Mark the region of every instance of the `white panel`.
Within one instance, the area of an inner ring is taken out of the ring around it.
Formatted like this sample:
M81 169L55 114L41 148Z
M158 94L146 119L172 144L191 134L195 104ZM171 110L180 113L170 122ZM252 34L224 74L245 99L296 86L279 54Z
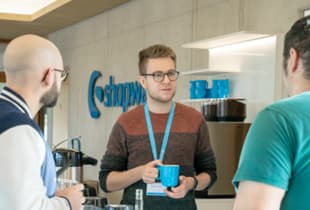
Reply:
M210 69L237 69L241 72L231 75L227 74L216 78L229 78L230 82L231 97L237 97L246 98L247 102L247 121L252 121L258 111L275 100L274 90L275 88L275 77L276 37L272 35L272 37L246 42L239 44L230 45L223 47L215 48L210 50L209 64ZM217 77L209 77L210 80Z

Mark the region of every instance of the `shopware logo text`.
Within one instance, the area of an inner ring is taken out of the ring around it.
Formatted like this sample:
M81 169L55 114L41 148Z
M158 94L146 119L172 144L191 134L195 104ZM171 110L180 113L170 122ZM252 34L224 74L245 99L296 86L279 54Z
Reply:
M144 88L137 81L133 82L127 82L123 83L115 84L113 80L113 76L109 75L109 83L101 87L96 85L97 80L102 76L101 72L97 70L92 72L89 80L88 91L88 106L90 114L92 118L99 118L101 114L96 105L95 101L97 100L106 107L122 107L123 112L127 111L128 107L146 102L146 94Z

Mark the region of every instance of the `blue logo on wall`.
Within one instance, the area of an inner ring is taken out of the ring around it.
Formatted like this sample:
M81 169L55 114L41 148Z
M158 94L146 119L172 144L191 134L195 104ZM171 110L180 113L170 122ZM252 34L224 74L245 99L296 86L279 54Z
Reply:
M91 73L88 88L88 105L90 114L92 118L100 118L100 112L97 107L95 103L95 98L106 107L122 107L123 112L127 111L128 107L146 102L146 94L144 88L137 81L133 82L128 82L124 83L114 84L113 77L109 75L109 84L106 84L104 87L96 86L96 80L102 76L101 72L96 70Z

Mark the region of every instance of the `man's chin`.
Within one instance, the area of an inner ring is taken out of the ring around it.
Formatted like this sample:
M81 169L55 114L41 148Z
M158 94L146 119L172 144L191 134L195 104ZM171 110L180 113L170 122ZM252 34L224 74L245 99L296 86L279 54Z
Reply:
M168 102L172 101L173 98L175 94L171 94L173 95L170 94L168 95L166 95L162 96L162 100Z
M160 102L163 103L170 103L172 101L173 97L167 97L159 99Z
M44 105L43 107L46 108L54 108L52 107L56 106L57 102L57 100L54 101Z

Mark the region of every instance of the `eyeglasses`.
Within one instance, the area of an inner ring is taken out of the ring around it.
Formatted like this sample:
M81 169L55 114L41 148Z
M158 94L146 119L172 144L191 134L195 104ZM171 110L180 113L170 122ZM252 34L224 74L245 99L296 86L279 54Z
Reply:
M63 69L58 69L54 68L54 71L61 72L61 79L64 80L66 79L69 73L69 72L67 68Z
M174 70L169 70L169 71L165 73L161 71L157 71L151 74L141 74L141 76L152 76L154 81L157 82L162 82L164 79L166 74L167 76L170 81L174 81L177 80L179 73L178 71Z

